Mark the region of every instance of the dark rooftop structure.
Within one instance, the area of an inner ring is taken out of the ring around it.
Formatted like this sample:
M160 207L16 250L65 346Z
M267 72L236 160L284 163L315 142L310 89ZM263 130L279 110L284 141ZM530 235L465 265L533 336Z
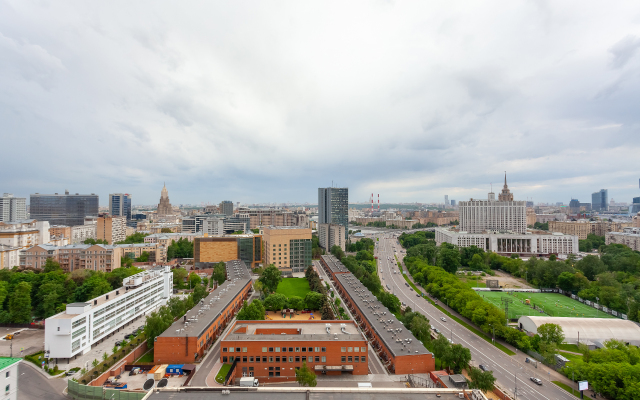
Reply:
M355 303L360 311L394 357L398 356L420 354L432 354L423 345L420 341L416 339L410 331L381 303L351 272L336 275L336 278Z
M321 256L323 260L329 268L334 275L338 273L348 273L349 271L335 256L331 255L325 255Z

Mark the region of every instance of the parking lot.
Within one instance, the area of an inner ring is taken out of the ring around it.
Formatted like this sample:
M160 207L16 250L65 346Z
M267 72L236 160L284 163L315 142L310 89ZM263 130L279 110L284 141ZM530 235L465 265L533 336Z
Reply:
M9 357L11 354L11 346L13 350L13 357L21 357L21 349L23 349L22 356L39 352L44 350L44 329L20 328L10 328L0 327L0 356L5 357ZM10 340L4 339L5 335L14 333L14 339Z
M116 381L123 382L127 383L127 389L142 389L144 383L147 379L147 371L140 374L130 376L128 371L121 375L121 378ZM168 379L168 383L166 387L181 387L187 379L186 374L181 377L175 376L170 376ZM158 381L154 382L157 386Z

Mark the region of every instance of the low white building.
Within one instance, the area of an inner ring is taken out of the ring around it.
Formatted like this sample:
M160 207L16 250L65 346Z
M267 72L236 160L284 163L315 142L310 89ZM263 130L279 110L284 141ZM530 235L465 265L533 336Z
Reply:
M19 365L22 358L8 358L2 357L0 360L0 379L2 382L0 387L4 387L4 394L1 398L4 400L16 400L18 397L18 387Z
M36 245L49 243L50 239L50 234L49 232L50 226L48 221L39 221L31 219L27 220L23 220L7 223L0 222L0 244L12 247L18 247L26 249Z
M559 325L562 329L565 336L565 343L575 344L579 341L583 343L588 341L592 342L596 341L601 343L611 339L615 339L635 345L640 345L640 326L633 321L614 318L585 318L563 317L535 316L523 316L518 319L519 327L529 333L536 334L539 327L544 324L550 323Z
M172 293L173 285L173 277L169 265L142 272L125 279L121 288L117 289L86 302L67 304L65 311L46 319L45 326L45 357L57 361L68 360L80 354L84 354L90 350L94 344L130 322L161 305L165 304Z
M494 252L501 254L509 254L513 253L535 255L562 254L578 254L578 237L573 235L566 235L556 232L547 234L539 233L528 232L523 234L494 232L492 233L480 233L472 234L451 228L436 228L435 232L436 238L436 244L440 245L445 242L461 247L466 247L475 246L484 250Z

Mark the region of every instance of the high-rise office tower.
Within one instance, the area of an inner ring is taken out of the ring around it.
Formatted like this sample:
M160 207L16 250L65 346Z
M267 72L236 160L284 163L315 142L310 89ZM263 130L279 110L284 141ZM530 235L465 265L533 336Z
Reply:
M600 191L592 194L592 211L608 211L608 189L601 189Z
M0 200L0 222L14 222L26 219L26 198L21 198L13 197L13 195L8 193L4 193Z
M116 193L118 194L109 194L109 212L111 216L121 216L126 217L127 221L131 220L131 196L128 194Z
M450 204L449 199L447 194L446 196L445 194L444 198L445 200L444 202L445 206L451 205Z
M229 216L233 215L233 209L234 211L233 202L228 200L227 200L220 202L220 211L221 213Z
M30 195L30 218L40 221L48 221L52 225L65 225L69 226L84 225L85 217L92 216L98 217L99 196L95 194L71 194L66 190L63 195L57 193L53 194L40 194L38 193Z
M332 187L328 188L318 188L318 224L337 224L345 226L345 238L348 238L348 188L338 188Z

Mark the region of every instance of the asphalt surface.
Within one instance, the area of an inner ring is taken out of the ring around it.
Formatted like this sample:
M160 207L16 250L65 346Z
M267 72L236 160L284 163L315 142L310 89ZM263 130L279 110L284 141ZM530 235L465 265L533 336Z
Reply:
M526 354L519 352L514 356L509 356L490 344L450 318L432 305L429 301L419 296L407 286L404 277L399 270L394 256L398 255L398 260L402 260L404 256L404 251L393 233L377 233L373 237L376 247L374 252L378 259L379 273L383 286L389 285L391 291L403 302L414 310L422 313L430 320L431 326L440 330L443 335L468 348L471 352L473 365L485 364L491 370L496 378L498 384L512 395L517 381L517 398L525 400L568 400L577 398L549 381L549 376L541 368L535 369L531 364L525 363ZM537 377L543 381L543 385L539 386L530 381L530 377ZM445 318L446 322L440 319Z
M43 399L58 400L66 400L67 398L62 393L67 384L64 380L58 378L48 379L35 369L37 367L30 365L29 361L22 361L18 368L19 375L18 380L18 400L39 400Z

